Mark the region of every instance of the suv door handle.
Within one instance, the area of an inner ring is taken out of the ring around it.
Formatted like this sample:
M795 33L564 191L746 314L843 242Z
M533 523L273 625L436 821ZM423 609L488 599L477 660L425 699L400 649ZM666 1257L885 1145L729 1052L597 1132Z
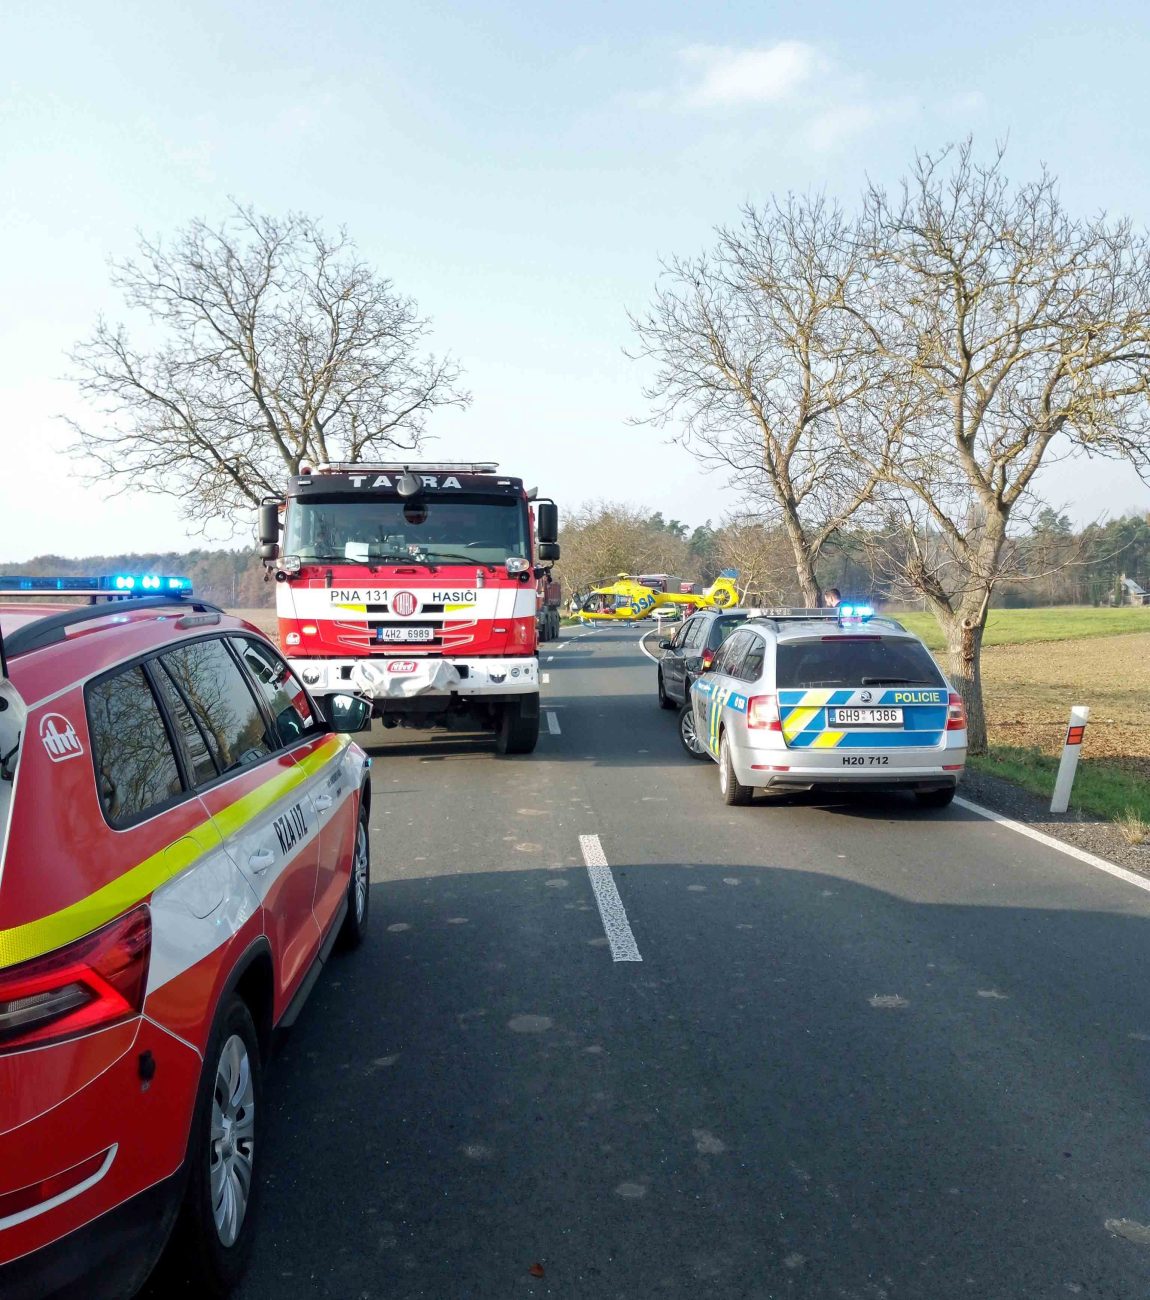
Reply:
M328 811L333 805L333 797L323 794L315 797L314 802L316 809L321 812Z
M262 849L250 855L248 861L251 868L257 872L262 872L271 866L275 860L275 855L270 849Z

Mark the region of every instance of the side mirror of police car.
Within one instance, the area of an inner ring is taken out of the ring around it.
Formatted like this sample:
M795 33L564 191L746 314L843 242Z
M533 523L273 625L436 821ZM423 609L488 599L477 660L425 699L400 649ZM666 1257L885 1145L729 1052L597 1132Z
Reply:
M354 733L363 730L370 724L371 706L368 702L355 696L341 695L329 696L326 702L329 723L336 733Z

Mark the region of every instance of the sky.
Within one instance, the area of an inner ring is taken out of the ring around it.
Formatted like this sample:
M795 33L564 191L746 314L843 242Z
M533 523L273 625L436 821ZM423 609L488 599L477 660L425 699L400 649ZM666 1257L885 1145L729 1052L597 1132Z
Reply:
M114 321L125 313L108 281L107 259L130 255L138 234L168 235L192 218L220 219L232 198L270 213L303 210L330 226L346 225L366 258L433 319L432 346L461 362L473 405L433 417L428 458L495 461L568 507L592 499L628 501L696 525L735 507L738 493L721 474L704 474L667 431L634 422L648 412L627 315L649 302L663 257L701 252L745 204L792 192L824 191L852 206L865 180L894 183L916 154L970 134L983 148L1008 139L1010 174L1026 178L1045 162L1059 177L1066 206L1083 215L1104 209L1150 225L1149 92L1144 63L1150 13L1144 4L975 0L971 3L684 3L626 0L572 4L248 0L242 5L214 0L6 0L0 10L0 153L5 199L0 208L0 448L0 560L200 546L169 501L136 491L114 497L90 467L68 455L64 416L85 417L66 356L102 313ZM1150 490L1120 464L1081 461L1052 468L1042 488L1077 523L1150 505ZM255 520L228 520L213 540L248 545Z

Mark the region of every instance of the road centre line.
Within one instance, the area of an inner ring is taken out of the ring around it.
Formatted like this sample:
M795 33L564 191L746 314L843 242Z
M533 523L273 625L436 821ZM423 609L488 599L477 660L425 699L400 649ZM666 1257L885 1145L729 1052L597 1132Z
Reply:
M974 813L1063 853L1140 889L1150 892L1150 880L1090 853L1002 815L990 809L956 796L954 803Z
M581 849L614 962L642 961L626 912L597 834L579 835Z
M546 718L548 730L550 734L555 735L561 734L560 724L556 714L550 711L546 711Z

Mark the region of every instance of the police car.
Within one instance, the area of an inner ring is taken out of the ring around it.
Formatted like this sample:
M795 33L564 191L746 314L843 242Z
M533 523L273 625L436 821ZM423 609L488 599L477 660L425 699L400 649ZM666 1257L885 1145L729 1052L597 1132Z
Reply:
M921 804L939 808L951 802L965 763L967 742L965 714L961 698L951 689L923 642L893 619L875 616L869 607L841 605L835 610L773 609L745 622L722 646L711 665L692 685L691 698L696 734L719 769L719 788L726 804L747 804L757 789L790 790L902 787L913 791Z
M292 1023L333 946L359 944L369 919L368 758L347 733L365 724L368 706L341 696L329 723L261 632L192 597L187 580L149 574L94 579L2 579L0 592L36 601L0 604L0 1296L13 1300L50 1295L131 1296L168 1242L198 1295L222 1296L235 1285L250 1249L263 1149L263 1079L275 1028Z

